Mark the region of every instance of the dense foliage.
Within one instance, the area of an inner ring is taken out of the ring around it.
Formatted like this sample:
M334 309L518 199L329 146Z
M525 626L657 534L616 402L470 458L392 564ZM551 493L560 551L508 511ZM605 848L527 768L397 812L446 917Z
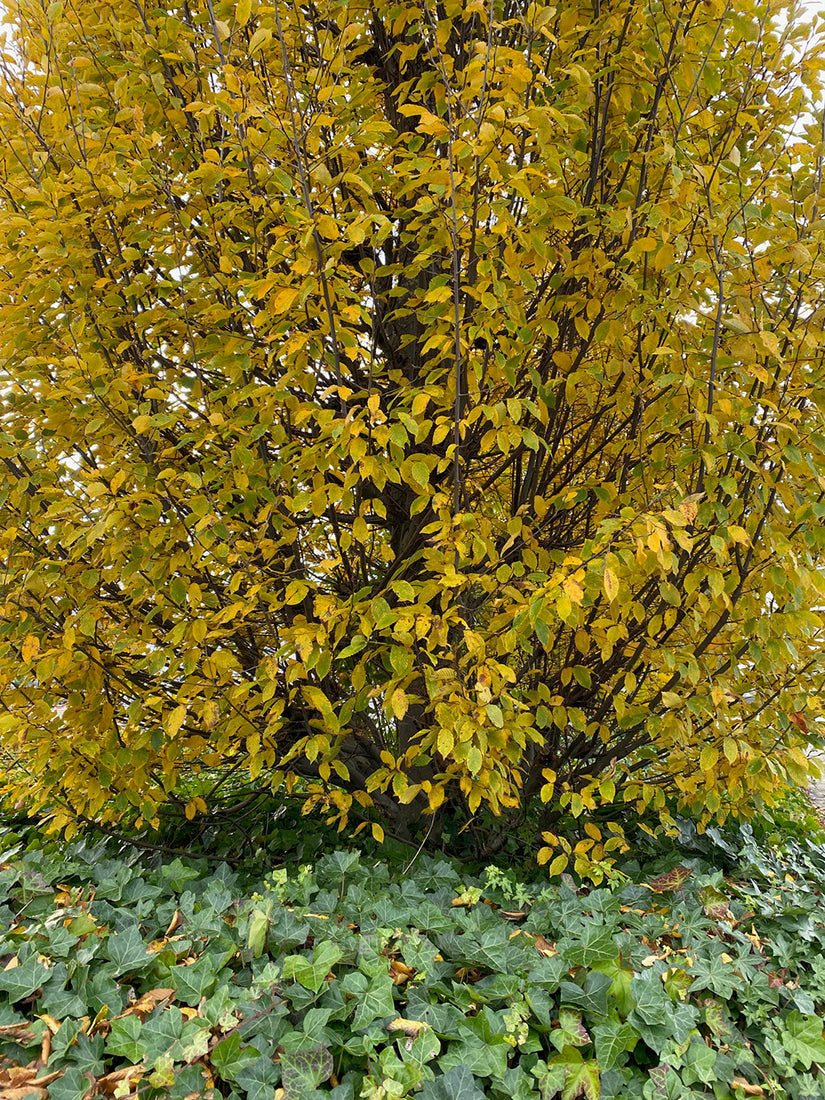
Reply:
M425 855L411 872L340 850L300 869L271 871L255 890L224 865L215 870L176 859L151 869L100 845L5 847L0 868L0 1090L6 1100L82 1100L90 1096L303 1100L315 1096L368 1100L413 1096L426 1100L598 1100L701 1100L741 1100L748 1096L813 1100L825 1094L825 913L821 891L825 852L794 841L782 859L755 845L748 828L716 839L736 870L726 878L698 857L658 874L628 866L609 889L577 890L573 884L526 884L491 866L479 879Z
M481 810L502 816L501 836L541 801L546 860L560 847L559 814L594 813L573 857L603 860L622 843L614 819L673 801L722 818L800 777L819 684L825 456L822 362L822 43L783 0L572 0L556 7L522 0L179 3L20 1L11 7L0 89L0 536L4 561L0 663L8 785L17 797L58 807L61 820L142 815L148 822L194 768L243 770L256 782L280 784L341 820L388 821L403 836L433 813L463 822ZM185 801L189 816L210 808L206 788Z

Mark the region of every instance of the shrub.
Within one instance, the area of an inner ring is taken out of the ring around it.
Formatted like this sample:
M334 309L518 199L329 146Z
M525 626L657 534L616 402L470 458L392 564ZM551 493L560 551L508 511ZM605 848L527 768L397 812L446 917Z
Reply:
M149 821L192 772L212 768L299 793L335 820L415 835L424 815L498 815L497 843L527 814L546 860L563 847L558 820L593 812L588 833L555 862L611 859L627 809L666 811L668 797L710 819L773 797L779 783L803 780L820 674L823 512L821 221L821 41L787 3L680 3L450 4L332 1L327 5L59 3L14 4L0 90L0 373L0 530L4 551L0 728L14 796L56 808L59 822L136 813ZM186 799L190 817L209 810L209 791Z

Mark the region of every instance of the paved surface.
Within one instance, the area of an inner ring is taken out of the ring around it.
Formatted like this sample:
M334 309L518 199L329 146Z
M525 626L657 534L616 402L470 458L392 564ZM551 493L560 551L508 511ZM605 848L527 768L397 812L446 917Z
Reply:
M808 787L808 795L810 800L814 806L821 814L825 813L825 755L816 753L822 774L822 778L815 780L811 780Z
M825 813L825 780L817 780L810 783L808 790L808 797L813 805L821 814Z

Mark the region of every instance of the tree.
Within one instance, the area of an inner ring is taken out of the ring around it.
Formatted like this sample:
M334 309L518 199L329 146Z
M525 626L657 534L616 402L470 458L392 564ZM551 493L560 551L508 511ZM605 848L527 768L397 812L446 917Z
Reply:
M618 847L623 814L689 807L707 821L771 800L779 783L804 780L821 684L824 480L821 39L783 0L573 0L558 7L514 0L257 3L21 2L9 17L0 118L3 604L0 664L9 789L67 821L138 813L149 821L192 771L239 772L297 795L342 823L382 822L406 836L444 816L491 815L491 849L524 814L546 838L540 857L562 867L572 842L554 831L563 815L591 818L574 854L580 867ZM188 816L208 809L204 791L186 803Z

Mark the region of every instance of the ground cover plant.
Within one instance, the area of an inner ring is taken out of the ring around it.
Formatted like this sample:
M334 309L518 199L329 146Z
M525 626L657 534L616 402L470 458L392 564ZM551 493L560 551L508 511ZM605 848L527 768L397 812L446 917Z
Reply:
M526 821L551 866L614 859L627 814L682 807L717 819L803 777L821 686L823 494L822 16L788 0L569 0L555 5L515 0L358 0L109 2L18 0L4 7L9 36L0 54L0 545L0 672L3 781L11 793L77 821L155 815L170 800L192 817L211 811L233 775L285 791L342 822L434 840L486 809L489 854ZM565 818L595 810L571 853ZM192 774L224 773L200 788Z
M530 883L493 867L475 875L446 860L422 854L411 868L392 867L360 852L335 851L308 865L273 870L257 883L226 867L175 859L153 865L117 854L110 842L26 843L5 829L0 872L0 1087L4 1100L81 1100L97 1096L289 1100L317 1096L370 1100L412 1096L427 1100L592 1100L613 1098L742 1100L748 1096L818 1100L825 1094L825 914L820 885L825 873L825 849L792 839L782 857L757 844L749 827L701 837L685 823L680 863L673 849L617 874L607 888L577 887L571 878ZM726 854L726 874L713 869L712 859Z

